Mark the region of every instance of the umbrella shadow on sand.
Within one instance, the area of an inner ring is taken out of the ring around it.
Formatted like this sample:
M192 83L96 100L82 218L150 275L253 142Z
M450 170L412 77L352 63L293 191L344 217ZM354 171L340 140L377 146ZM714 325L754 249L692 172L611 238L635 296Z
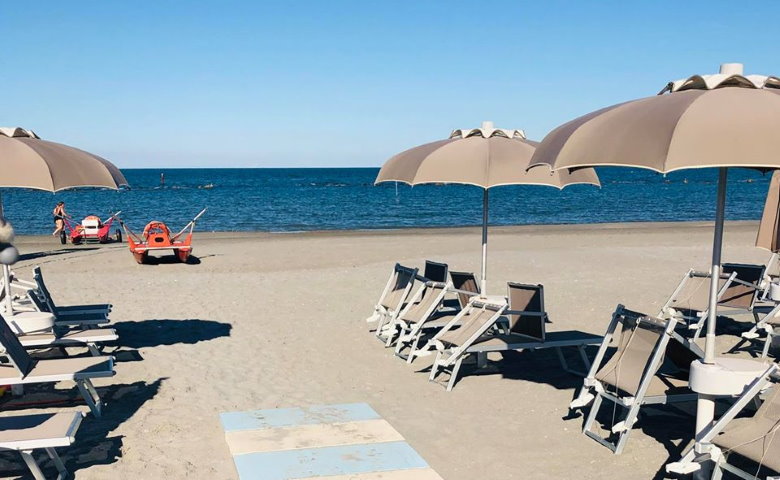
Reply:
M232 325L211 320L193 319L148 319L150 320L118 322L112 325L119 337L117 344L120 347L138 348L180 344L192 344L230 336Z
M105 402L102 417L98 419L89 414L82 422L77 434L75 443L70 447L58 449L70 473L95 465L105 465L115 463L122 455L123 437L119 435L109 437L108 435L139 411L146 402L156 396L165 378L161 378L151 383L140 381L127 384L119 384L98 388L101 397ZM29 475L29 472L16 452L0 452L0 471L20 476ZM74 400L70 404L76 403L80 397L75 387L69 391L56 391L56 396L65 395ZM53 464L48 460L41 463L44 473L54 471ZM22 409L26 412L33 412L28 404L21 403L10 409ZM51 387L42 385L34 390L50 391ZM40 407L49 407L55 404L40 402ZM36 393L29 385L27 395ZM46 456L39 454L37 458L42 461ZM9 410L8 406L4 405L2 410Z

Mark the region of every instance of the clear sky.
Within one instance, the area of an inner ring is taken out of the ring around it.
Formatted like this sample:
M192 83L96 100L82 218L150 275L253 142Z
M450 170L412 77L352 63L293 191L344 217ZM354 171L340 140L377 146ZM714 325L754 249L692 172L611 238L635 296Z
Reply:
M531 138L539 140L556 125L600 107L656 93L669 81L699 73L714 73L722 62L743 62L747 73L780 74L780 58L776 45L780 3L576 1L567 2L351 1L290 2L232 1L62 1L12 2L0 11L0 84L4 93L0 108L0 125L29 127L47 139L63 142L100 154L122 167L170 167L377 166L393 154L417 144L446 137L452 129L476 126L486 119L503 128L523 128Z

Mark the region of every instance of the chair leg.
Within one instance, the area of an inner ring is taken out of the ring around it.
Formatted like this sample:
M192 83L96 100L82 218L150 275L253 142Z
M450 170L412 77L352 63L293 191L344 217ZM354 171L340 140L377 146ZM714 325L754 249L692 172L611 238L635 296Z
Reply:
M47 453L52 460L60 475L64 477L67 476L67 470L64 464L54 448L50 447L45 449Z
M100 419L102 412L102 403L98 393L89 379L82 379L76 381L79 391L95 417Z
M624 420L625 430L619 433L619 438L616 444L616 447L614 453L619 454L621 453L629 437L631 431L638 415L640 406L639 402L632 405L625 419Z
M459 370L461 366L463 359L463 355L457 359L457 360L453 366L451 372L450 378L447 384L446 391L451 391L456 381Z
M19 451L20 455L21 453L22 458L35 479L36 480L46 480L44 475L34 458L31 450Z
M412 343L406 360L408 364L411 364L413 361L417 351L419 347L419 343L421 335L421 333L418 333L415 337Z
M595 398L592 403L589 411L585 421L583 424L583 433L590 431L592 425L600 408L603 399L601 395L597 393Z
M434 381L438 372L438 370L441 360L442 356L442 352L438 350L436 358L433 363L431 367L431 372L429 377L429 381Z

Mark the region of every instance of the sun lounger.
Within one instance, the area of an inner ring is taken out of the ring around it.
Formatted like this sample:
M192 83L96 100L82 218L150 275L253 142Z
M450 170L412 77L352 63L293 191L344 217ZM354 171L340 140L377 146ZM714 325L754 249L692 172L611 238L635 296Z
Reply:
M718 314L743 313L752 313L757 323L760 312L767 313L767 307L756 308L756 303L765 269L763 265L731 264L724 264L718 290ZM679 320L683 320L691 332L694 339L698 338L703 332L709 309L709 298L710 274L691 269L685 275L673 293L662 308L659 317L673 316Z
M442 340L448 337L447 333L435 336L437 349L446 354L448 348L454 353L459 350L461 359L476 354L478 366L485 365L488 352L497 352L531 350L554 348L564 370L568 372L584 376L586 372L580 372L570 369L561 349L568 347L577 349L586 371L591 367L585 351L586 345L599 345L603 337L579 331L568 331L546 332L546 325L549 321L544 305L544 290L541 284L525 284L509 282L507 286L509 303L508 308L503 311L508 325L499 327L500 318L495 319L496 332L486 333L474 339L469 339L464 343L459 343L450 338L448 347ZM454 385L455 379L451 374L448 390ZM461 328L471 320L465 320ZM450 364L454 360L448 358ZM433 369L438 367L435 362ZM452 333L457 335L457 329ZM506 333L499 333L502 329Z
M33 271L33 277L37 287L36 292L45 306L46 310L54 314L58 317L100 314L106 316L111 312L112 304L96 304L82 305L62 306L56 305L50 292L46 286L43 277L40 267L36 266Z
M780 389L777 364L770 363L762 374L751 383L733 405L715 422L701 433L700 441L702 452L698 454L691 448L680 461L667 465L667 472L691 473L700 469L700 461L714 461L715 467L712 478L720 479L724 469L743 479L768 478L780 475ZM736 418L747 406L756 402L760 394L773 386L764 401L752 417ZM739 467L728 462L733 454L743 459ZM744 470L745 459L755 465L748 471Z
M106 314L97 311L91 312L62 314L59 310L51 311L49 306L32 290L28 293L28 297L37 311L52 313L55 317L55 326L70 328L76 327L85 329L94 328L110 323L110 320Z
M93 356L101 356L100 345L101 344L118 340L118 335L114 329L96 329L76 330L70 330L57 334L51 332L20 334L17 335L22 346L28 349L35 349L57 347L86 347Z
M699 357L690 348L690 342L675 332L676 322L675 318L663 319L651 317L625 309L622 305L618 305L590 370L576 399L569 406L573 410L591 406L583 426L583 433L609 448L616 454L621 454L642 406L650 404L663 404L696 400L697 395L688 388L688 369L691 362ZM621 411L617 418L613 412L613 423L610 427L611 435L603 437L591 429L604 399L613 403L615 411ZM608 349L614 352L607 361ZM621 416L622 420L615 422Z
M426 260L423 275L426 281L429 281L441 283L447 283L448 279L448 274L449 268L447 264Z
M70 446L75 440L75 436L83 417L82 412L61 412L0 417L0 451L5 450L18 451L33 476L37 480L46 480L44 474L34 457L36 451L44 451L53 462L58 474L57 479L62 480L69 475L55 448Z
M102 406L100 398L91 381L92 378L112 377L115 373L113 367L113 356L96 356L72 358L38 360L33 358L28 354L20 341L4 320L0 316L0 343L5 350L9 363L0 363L0 385L19 385L39 383L51 383L63 381L74 381L84 399L95 416L100 417Z
M401 356L404 349L408 347L409 351L406 358L408 362L412 361L416 352L424 330L425 323L433 319L452 318L438 313L448 291L449 284L430 281L427 281L400 313L395 322L394 332L397 334L395 339L396 345L394 354ZM391 345L389 337L387 346Z
M465 351L479 338L492 328L508 308L506 303L499 303L492 301L484 301L474 296L469 302L434 338L434 343L437 350L437 355L431 368L429 380L433 382L441 371L449 370L450 377L446 387L449 392L453 387L463 360L469 355ZM457 324L461 325L457 328L452 328Z
M375 333L377 337L381 337L384 332L384 328L392 323L403 307L406 303L410 294L418 272L417 268L409 268L396 264L374 309L374 313L365 321L369 322L378 321Z

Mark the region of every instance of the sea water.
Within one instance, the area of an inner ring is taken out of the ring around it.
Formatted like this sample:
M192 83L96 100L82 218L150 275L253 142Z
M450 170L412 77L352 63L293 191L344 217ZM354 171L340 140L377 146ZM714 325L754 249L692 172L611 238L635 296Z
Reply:
M67 211L77 220L92 214L105 218L117 210L131 229L140 230L150 220L163 220L173 229L181 228L204 207L209 208L198 224L198 231L247 231L290 232L294 231L467 226L481 225L482 215L482 189L461 185L427 185L411 187L393 182L374 186L378 168L279 168L275 169L127 169L122 171L132 187L121 191L85 189L51 193L18 189L1 189L6 214L20 234L41 234L53 231L52 210L58 200L65 201ZM490 225L565 224L658 221L709 221L713 220L717 185L717 171L713 169L680 171L664 176L650 171L619 168L603 168L598 170L602 186L576 185L562 189L539 186L502 186L490 190ZM728 220L752 220L760 218L771 175L743 169L730 169L726 216Z

